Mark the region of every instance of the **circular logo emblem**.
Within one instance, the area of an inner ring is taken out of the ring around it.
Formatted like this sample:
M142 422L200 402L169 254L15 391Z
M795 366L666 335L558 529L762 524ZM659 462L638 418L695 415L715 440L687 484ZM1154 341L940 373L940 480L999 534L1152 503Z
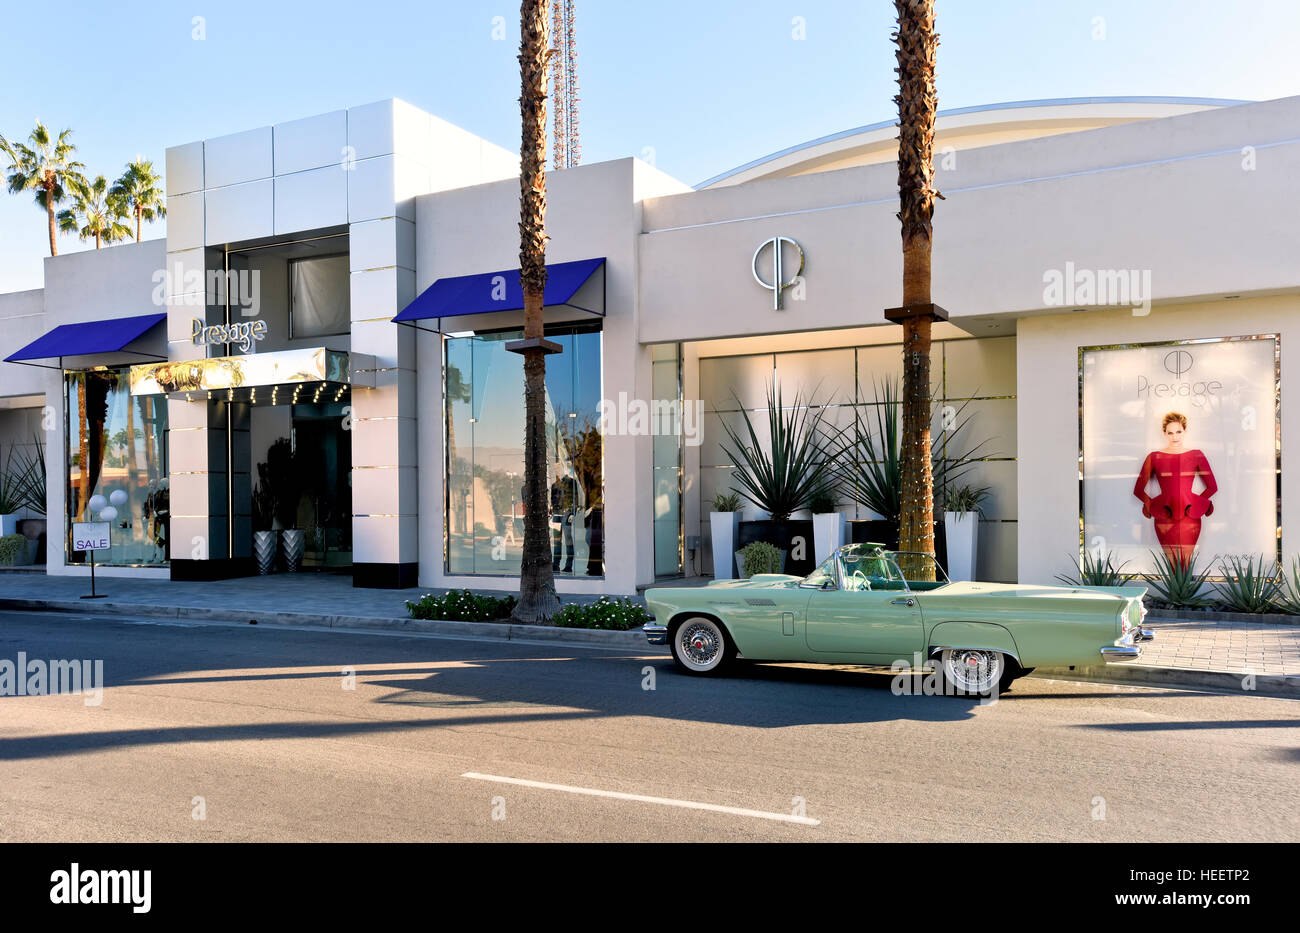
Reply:
M1164 367L1176 377L1180 378L1193 367L1193 358L1191 353L1185 350L1175 350L1166 354L1164 358Z

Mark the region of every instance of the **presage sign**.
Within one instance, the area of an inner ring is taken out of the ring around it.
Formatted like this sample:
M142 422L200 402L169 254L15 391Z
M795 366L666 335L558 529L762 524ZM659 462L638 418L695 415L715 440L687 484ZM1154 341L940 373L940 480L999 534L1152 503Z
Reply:
M265 320L245 321L227 324L209 326L201 318L193 318L192 323L192 339L195 346L210 345L235 344L244 352L250 350L253 342L262 340L266 336L267 328Z
M94 522L86 523L74 522L72 527L73 543L72 551L89 551L106 549L110 548L110 528L108 522Z

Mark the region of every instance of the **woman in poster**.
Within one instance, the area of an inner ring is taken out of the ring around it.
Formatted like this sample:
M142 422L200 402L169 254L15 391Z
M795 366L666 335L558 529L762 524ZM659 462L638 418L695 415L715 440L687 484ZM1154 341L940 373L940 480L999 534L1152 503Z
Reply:
M1153 519L1157 538L1168 559L1186 566L1193 556L1201 529L1201 518L1213 513L1211 498L1219 489L1207 459L1201 450L1186 448L1187 417L1179 412L1169 412L1163 417L1162 427L1167 446L1147 454L1134 488L1134 494L1143 504L1143 516ZM1153 476L1159 484L1159 495L1148 496L1147 489ZM1192 490L1197 475L1204 482L1204 491L1198 494Z

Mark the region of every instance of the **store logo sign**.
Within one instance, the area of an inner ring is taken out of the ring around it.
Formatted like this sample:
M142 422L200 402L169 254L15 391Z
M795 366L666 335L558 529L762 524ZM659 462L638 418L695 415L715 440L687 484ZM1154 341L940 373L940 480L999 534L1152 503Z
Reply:
M1186 350L1174 350L1165 355L1164 362L1165 369L1178 378L1191 369L1193 364L1193 356Z
M254 342L264 339L267 333L267 326L265 320L243 321L231 324L214 325L210 326L201 318L193 318L192 323L192 341L195 346L234 344L245 353L251 349Z
M773 310L782 310L782 294L784 290L796 285L803 285L801 276L804 266L804 254L800 245L791 238L783 236L775 236L761 243L755 251L751 264L754 277L759 285L773 292ZM786 265L783 255L784 247L791 247L798 260L797 270L787 279L785 275ZM770 280L765 280L760 269L771 271ZM764 258L765 251L770 251L770 258Z

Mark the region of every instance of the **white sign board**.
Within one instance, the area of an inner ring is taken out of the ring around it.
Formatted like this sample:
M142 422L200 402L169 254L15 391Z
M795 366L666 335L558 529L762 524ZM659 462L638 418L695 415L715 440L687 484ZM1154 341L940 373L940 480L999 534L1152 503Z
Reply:
M110 524L106 522L92 522L84 523L74 522L72 528L73 543L72 550L77 551L90 551L106 549L110 548Z

